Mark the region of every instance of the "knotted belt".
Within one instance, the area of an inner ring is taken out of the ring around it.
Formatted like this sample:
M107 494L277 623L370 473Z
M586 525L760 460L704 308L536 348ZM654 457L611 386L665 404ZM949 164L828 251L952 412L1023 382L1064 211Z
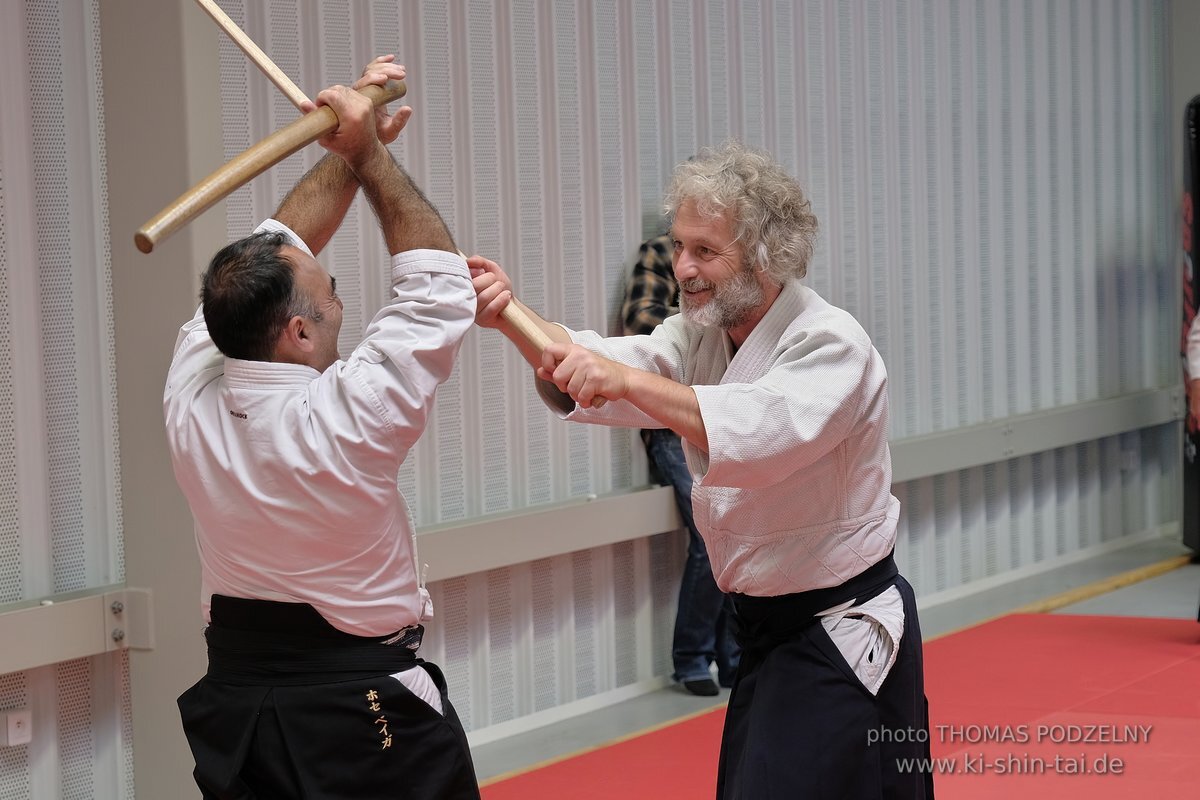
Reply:
M759 597L740 594L730 594L736 624L735 637L743 650L765 652L786 641L794 639L806 628L817 620L817 614L824 610L854 600L860 603L877 595L893 583L899 573L894 557L890 554L858 575L837 586L772 597Z

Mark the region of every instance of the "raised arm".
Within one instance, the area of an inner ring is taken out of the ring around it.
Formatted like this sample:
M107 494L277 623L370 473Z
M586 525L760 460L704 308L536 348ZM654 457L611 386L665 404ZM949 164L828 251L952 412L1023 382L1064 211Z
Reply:
M359 186L358 178L341 157L330 152L301 178L280 204L273 218L286 225L306 243L314 255L322 250L340 226ZM365 67L361 76L352 88L357 90L369 85L382 85L389 80L403 80L406 75L405 67L393 63L395 56L387 55L375 59ZM396 138L411 116L412 108L404 106L391 115L383 108L375 110L376 136L384 146ZM311 111L314 105L304 110Z
M437 211L383 146L380 144L367 152L359 159L348 161L378 218L390 253L394 254L417 249L434 249L455 253L459 252L447 227ZM368 102L366 109L371 110Z
M286 225L306 243L314 255L320 253L340 226L359 186L357 178L341 158L329 152L302 177L285 197L273 217Z

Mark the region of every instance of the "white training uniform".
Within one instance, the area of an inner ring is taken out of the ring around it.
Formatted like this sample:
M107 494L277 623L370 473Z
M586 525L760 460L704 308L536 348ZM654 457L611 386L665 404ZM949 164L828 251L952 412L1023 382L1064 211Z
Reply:
M415 250L391 256L391 295L352 354L321 372L304 365L225 358L212 342L201 309L180 331L164 394L166 430L177 480L192 509L202 571L202 610L208 623L211 595L311 604L332 626L354 635L377 638L418 623L431 614L427 592L420 586L410 514L396 483L399 467L426 427L436 388L450 376L460 344L474 320L475 294L463 257L440 250ZM309 252L304 242L282 224L270 219L257 229L283 231L295 246ZM420 697L438 693L422 669L405 676L428 684L413 689Z
M694 477L692 499L695 522L705 542L717 582L722 591L768 597L837 586L885 558L894 549L900 502L891 494L885 366L865 331L850 314L831 305L798 281L790 281L739 349L722 329L691 324L680 315L669 317L650 335L604 338L593 332L570 332L574 341L603 356L693 387L710 442L708 454L684 440L685 455ZM850 609L831 609L825 628L867 687L877 690L892 662L905 624L900 596L894 589ZM538 382L545 402L569 420L633 427L663 427L628 402L608 403L600 410L580 408L550 385Z

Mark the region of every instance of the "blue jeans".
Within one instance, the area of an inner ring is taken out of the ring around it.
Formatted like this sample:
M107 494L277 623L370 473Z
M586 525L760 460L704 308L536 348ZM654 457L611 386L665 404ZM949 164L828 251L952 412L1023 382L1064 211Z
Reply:
M691 500L692 477L686 464L679 436L669 429L651 429L644 433L650 463L662 483L673 487L678 508L688 533L687 555L680 586L672 649L674 679L679 682L710 678L709 664L717 662L719 684L731 687L740 657L740 650L734 638L730 599L717 587L704 543L695 526Z

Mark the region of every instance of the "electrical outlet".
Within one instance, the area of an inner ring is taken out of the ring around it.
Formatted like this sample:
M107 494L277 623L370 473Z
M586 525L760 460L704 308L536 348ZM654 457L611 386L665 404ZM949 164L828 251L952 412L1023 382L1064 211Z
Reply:
M28 709L18 709L0 713L3 723L0 733L5 740L3 744L9 746L14 746L31 743L32 737L32 725L31 714Z

